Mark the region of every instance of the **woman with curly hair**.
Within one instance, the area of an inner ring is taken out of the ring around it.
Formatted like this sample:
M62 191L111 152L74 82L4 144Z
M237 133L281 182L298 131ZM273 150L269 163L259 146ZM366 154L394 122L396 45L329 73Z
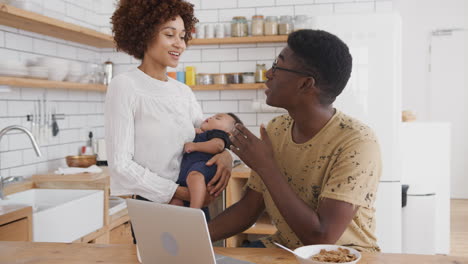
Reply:
M109 85L106 97L105 116L105 129L109 166L111 177L111 195L133 195L137 198L160 203L168 203L173 198L189 201L189 193L186 187L182 187L175 183L178 178L184 143L192 141L195 135L194 127L198 127L202 121L202 110L190 88L166 75L167 66L175 68L191 37L191 32L197 20L194 16L193 5L182 0L121 0L112 18L114 37L117 49L125 52L142 61L138 67L115 77ZM211 201L224 190L230 177L232 157L229 152L224 151L211 159L206 165L217 165L216 175L208 184L208 191L205 204Z

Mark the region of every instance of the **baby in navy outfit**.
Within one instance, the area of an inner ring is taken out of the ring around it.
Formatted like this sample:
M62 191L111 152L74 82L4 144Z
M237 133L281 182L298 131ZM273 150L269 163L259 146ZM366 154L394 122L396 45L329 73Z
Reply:
M181 164L181 168L178 181L177 182L180 186L184 186L188 187L190 195L190 207L195 208L202 208L207 190L206 185L214 176L217 169L216 165L209 166L205 165L207 161L211 159L214 155L219 153L230 146L229 133L237 123L242 123L238 117L231 113L219 113L207 119L201 124L200 128L196 128L196 134L195 139L191 142L185 143L184 148L184 155ZM170 203L176 205L183 205L183 201L173 198Z

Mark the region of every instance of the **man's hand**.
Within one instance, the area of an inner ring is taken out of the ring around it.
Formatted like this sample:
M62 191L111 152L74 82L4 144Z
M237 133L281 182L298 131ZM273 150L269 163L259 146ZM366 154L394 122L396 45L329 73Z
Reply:
M261 139L258 138L242 125L237 123L230 139L232 143L231 149L244 163L260 175L261 175L262 169L276 167L276 162L274 158L272 144L265 128L262 124L260 128Z

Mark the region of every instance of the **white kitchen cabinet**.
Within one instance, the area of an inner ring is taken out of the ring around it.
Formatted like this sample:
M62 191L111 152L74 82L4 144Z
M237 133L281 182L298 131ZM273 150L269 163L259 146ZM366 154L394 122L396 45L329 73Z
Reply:
M402 239L401 232L402 228L401 223L401 186L400 182L380 182L375 206L376 210L376 219L377 223L376 232L378 243L384 253L400 253L402 250L401 243Z
M403 123L401 128L402 164L402 184L409 184L408 195L408 208L404 208L405 211L403 221L403 229L418 232L425 232L428 237L408 238L404 245L404 253L450 254L450 175L451 149L450 145L451 133L451 125L447 122L412 122L410 123ZM434 242L424 247L420 245L415 245L426 241L432 238ZM419 221L414 221L411 219L404 219L409 215L413 215L421 217ZM432 229L428 222L426 225L418 225L423 221L433 221ZM427 203L424 199L428 200L432 198L432 202ZM410 204L410 196L415 204ZM429 194L433 194L433 197L428 197ZM426 219L431 216L435 219ZM416 212L410 212L410 210L416 210ZM422 217L423 213L428 217Z

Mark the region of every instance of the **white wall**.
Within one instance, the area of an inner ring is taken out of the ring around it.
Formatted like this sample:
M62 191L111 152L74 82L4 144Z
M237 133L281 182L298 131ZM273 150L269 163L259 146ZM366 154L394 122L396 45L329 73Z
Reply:
M394 8L402 15L403 31L403 41L402 45L403 51L403 70L402 74L403 88L403 109L414 110L419 120L428 120L428 106L427 101L428 81L429 53L430 35L432 31L440 29L463 28L468 29L468 1L464 0L394 0ZM443 107L452 107L448 105Z
M22 125L27 128L31 128L31 123L26 120L26 115L33 112L35 100L41 98L45 92L52 108L56 108L58 113L65 113L65 119L58 121L60 131L57 137L51 137L40 144L43 156L38 159L32 149L28 139L25 135L13 131L3 137L0 147L0 173L3 177L12 176L30 176L37 173L44 173L55 170L59 166L65 166L64 156L78 154L78 147L85 144L89 130L93 131L96 138L102 138L104 133L103 128L103 106L104 94L97 92L89 92L66 90L11 87L11 92L5 93L0 93L0 129L10 125ZM79 62L83 64L100 61L100 50L92 47L0 25L0 57L4 60L26 61L45 56L60 58L71 61ZM109 10L109 4L104 1L36 0L31 0L27 3L36 11L42 14L97 30L108 31L109 26L99 21L107 21L108 17L98 14L103 10Z

